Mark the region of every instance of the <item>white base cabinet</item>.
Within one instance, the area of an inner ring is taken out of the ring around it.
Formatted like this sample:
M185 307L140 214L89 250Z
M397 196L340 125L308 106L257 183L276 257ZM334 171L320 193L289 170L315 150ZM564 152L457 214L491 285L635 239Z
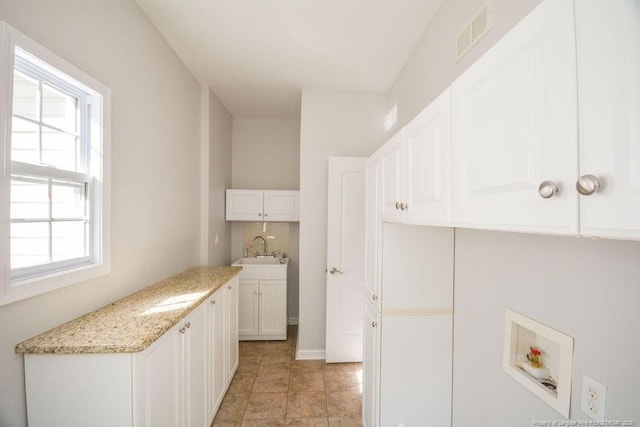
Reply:
M106 427L119 426L150 427L206 427L210 425L238 365L237 318L237 278L234 278L142 352L138 353L100 354L25 354L25 376L28 406L28 422L30 426L63 427Z
M244 267L239 276L238 297L238 340L287 340L287 263L282 264L262 265L243 264L240 260L233 264Z

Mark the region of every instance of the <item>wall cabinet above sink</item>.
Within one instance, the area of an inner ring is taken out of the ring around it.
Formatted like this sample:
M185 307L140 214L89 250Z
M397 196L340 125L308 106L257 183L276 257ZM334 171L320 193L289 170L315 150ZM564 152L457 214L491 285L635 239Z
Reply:
M268 190L226 189L226 221L233 221L281 222L299 222L299 190Z

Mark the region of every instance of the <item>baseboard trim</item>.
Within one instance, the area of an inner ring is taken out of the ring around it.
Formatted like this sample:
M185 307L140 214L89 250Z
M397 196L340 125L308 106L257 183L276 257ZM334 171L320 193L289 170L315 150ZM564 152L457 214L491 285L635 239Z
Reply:
M299 323L299 318L297 317L289 317L288 320L288 325L298 325Z
M296 360L324 360L325 358L325 350L297 350L296 355Z

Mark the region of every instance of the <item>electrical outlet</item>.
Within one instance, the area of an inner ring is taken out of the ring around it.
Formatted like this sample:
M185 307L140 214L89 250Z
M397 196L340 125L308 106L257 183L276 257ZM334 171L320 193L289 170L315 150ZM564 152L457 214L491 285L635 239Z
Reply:
M605 420L605 412L607 387L599 383L593 379L583 374L581 401L581 410L591 418L595 420Z

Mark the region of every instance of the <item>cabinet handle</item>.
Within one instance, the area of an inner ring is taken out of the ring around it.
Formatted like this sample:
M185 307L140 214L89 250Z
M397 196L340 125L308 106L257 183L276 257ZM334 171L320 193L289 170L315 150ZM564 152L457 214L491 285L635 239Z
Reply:
M231 290L232 288L231 284L229 287L228 285L228 289Z
M342 274L344 274L345 273L341 271L334 267L332 267L330 271L329 269L329 273L333 275L337 273Z
M267 217L269 215L266 213L264 213L264 217Z
M545 199L548 199L554 196L559 190L559 188L553 181L549 180L544 180L540 185L538 191L540 196Z
M403 211L408 209L408 204L403 202L403 203L400 204L400 209L403 210Z
M262 215L262 213L258 213L258 216L261 217Z
M179 329L180 334L184 334L185 332L185 327L183 327Z
M374 321L373 320L371 324L373 328L377 327L377 323Z
M217 304L216 303L216 300L212 300L211 303L213 305Z
M398 209L400 209L400 203L398 202L395 203L395 208Z
M599 179L596 176L588 174L589 175L584 175L579 178L576 184L576 188L579 193L586 196L590 195L598 191L600 187Z
M185 326L187 327L185 328L190 328L191 327L191 323L189 321Z
M376 301L377 299L377 294L373 294L372 297L373 301Z

